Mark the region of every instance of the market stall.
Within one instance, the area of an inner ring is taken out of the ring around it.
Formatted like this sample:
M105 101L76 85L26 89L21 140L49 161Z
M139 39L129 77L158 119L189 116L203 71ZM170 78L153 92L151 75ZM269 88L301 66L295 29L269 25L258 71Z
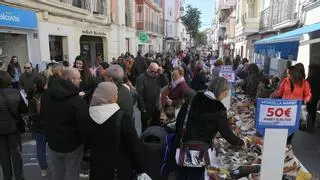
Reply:
M245 147L240 148L231 146L226 140L219 136L215 138L213 143L215 148L212 153L211 160L211 166L207 167L206 179L210 180L231 179L239 179L246 180L244 179L256 180L260 179L260 174L262 159L262 154L264 142L262 137L257 133L257 129L255 127L255 105L256 101L249 98L244 95L237 95L232 98L231 108L228 111L228 119L231 127L238 136L245 140ZM307 180L312 179L312 175L308 172L294 155L291 144L286 146L283 171L283 179L292 179ZM274 147L274 151L277 151L277 147Z

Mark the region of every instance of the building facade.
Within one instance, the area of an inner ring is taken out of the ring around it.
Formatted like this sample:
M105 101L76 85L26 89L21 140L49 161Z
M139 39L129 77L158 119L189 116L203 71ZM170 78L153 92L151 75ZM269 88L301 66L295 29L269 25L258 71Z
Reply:
M213 46L213 50L218 53L214 53L220 56L220 57L225 56L233 57L234 55L235 29L236 15L235 17L236 11L236 0L218 0L220 1L216 1L215 8L215 16L214 20L215 20L213 29L213 33L215 36L213 39L214 44Z
M116 57L125 52L136 53L137 49L135 22L135 2L128 0L22 0L6 0L0 4L6 7L13 7L24 10L33 12L35 16L36 26L31 28L10 27L0 22L0 36L3 40L1 44L7 48L13 46L16 41L22 41L21 45L11 49L12 52L6 54L6 62L11 55L17 55L21 61L27 61L44 66L44 64L53 60L58 61L69 61L72 65L77 55L81 55L88 61L89 65L93 65L97 55L102 55L105 61L109 61L112 57ZM1 7L2 13L8 13Z
M245 57L249 59L249 61L253 61L253 43L258 39L260 39L259 32L259 27L260 15L259 13L261 2L260 0L237 0L236 9L236 16L235 39L235 47L234 47L236 56L237 55L239 55L244 58Z
M164 20L163 15L163 4L162 0L136 0L136 27L137 31L136 35L138 40L137 42L138 48L143 54L151 52L162 52L163 46L163 24ZM140 36L142 35L140 34L147 34L148 38L147 37L147 42L142 41Z

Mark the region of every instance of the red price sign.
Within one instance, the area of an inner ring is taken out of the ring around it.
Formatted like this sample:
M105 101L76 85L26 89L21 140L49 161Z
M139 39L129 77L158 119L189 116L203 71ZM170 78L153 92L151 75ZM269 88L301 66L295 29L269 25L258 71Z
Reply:
M220 72L219 75L220 77L224 77L226 79L230 82L235 82L235 73L232 71L223 71L225 72Z
M267 117L271 117L275 116L276 117L280 117L284 116L287 117L291 117L291 108L285 108L287 109L281 108L277 108L269 107L267 110Z

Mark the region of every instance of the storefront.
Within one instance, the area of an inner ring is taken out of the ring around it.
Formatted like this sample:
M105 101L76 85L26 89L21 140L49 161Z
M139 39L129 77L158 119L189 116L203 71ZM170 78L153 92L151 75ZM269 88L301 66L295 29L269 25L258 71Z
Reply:
M104 46L103 39L105 38L106 34L105 32L101 31L102 32L90 30L84 30L82 31L83 35L80 36L80 53L87 61L90 66L94 65L97 56L101 54L104 59Z
M38 31L37 32L38 26L37 17L35 12L30 10L22 9L0 4L0 58L7 66L12 56L17 56L20 64L22 66L27 62L31 62L35 65L40 62L40 54L38 48L39 48Z
M293 61L294 63L298 62L302 62L305 66L306 74L307 74L308 67L310 59L309 57L309 53L305 53L304 48L310 46L308 45L313 44L317 47L313 40L309 40L308 36L314 36L319 35L320 27L320 23L315 23L281 34L260 40L256 42L254 46L255 56L255 60L257 64L265 65L269 62L265 60L270 58L269 67L269 72L264 73L269 74L272 67L277 70L279 75L286 69L286 65L289 61ZM307 58L303 58L303 56L307 56ZM303 59L304 61L300 60Z

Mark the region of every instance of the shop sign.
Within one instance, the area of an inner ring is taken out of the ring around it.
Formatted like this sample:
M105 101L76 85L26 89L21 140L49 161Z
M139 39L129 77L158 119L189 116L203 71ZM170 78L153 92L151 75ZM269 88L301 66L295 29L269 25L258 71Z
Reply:
M145 32L140 32L139 34L139 38L140 42L145 43L147 43L149 40L149 35Z
M236 81L236 77L235 72L231 70L232 71L222 71L222 69L219 73L219 76L222 77L223 77L229 81L227 82L234 83Z
M83 30L82 33L84 34L93 35L102 36L106 36L106 34L107 33L93 30Z
M293 100L273 99L257 99L256 118L256 126L259 132L261 131L261 135L265 134L263 133L265 128L281 128L288 129L289 131L289 135L291 134L298 129L300 123L301 103L303 103L299 100Z
M17 28L32 29L36 29L37 27L37 19L36 14L34 11L26 10L21 9L8 6L0 4L0 26Z
M302 100L294 100L272 99L257 99L256 116L256 127L259 133L264 136L264 141L261 167L260 180L281 179L283 175L283 171L285 155L287 139L288 135L290 135L294 132L299 128L301 108Z

